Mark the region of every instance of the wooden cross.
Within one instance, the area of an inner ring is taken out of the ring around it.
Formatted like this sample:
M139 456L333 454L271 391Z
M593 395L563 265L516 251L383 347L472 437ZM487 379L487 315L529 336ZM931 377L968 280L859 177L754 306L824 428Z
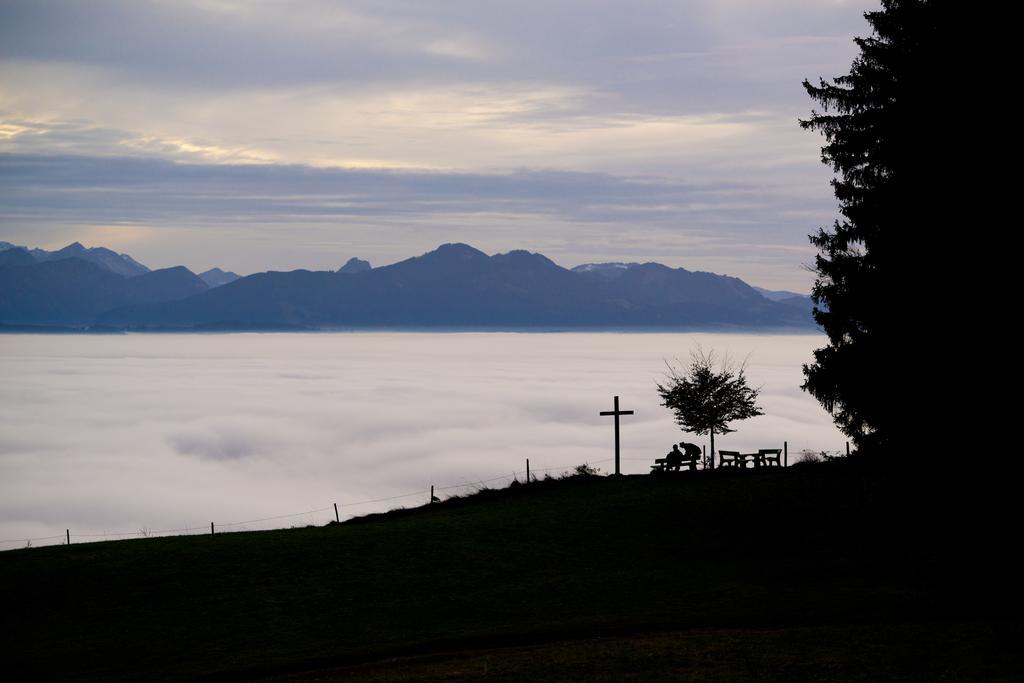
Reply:
M619 415L634 415L634 410L624 411L619 410L619 396L614 396L614 410L610 411L604 411L600 412L600 416L614 416L615 440L615 475L620 475L620 426Z

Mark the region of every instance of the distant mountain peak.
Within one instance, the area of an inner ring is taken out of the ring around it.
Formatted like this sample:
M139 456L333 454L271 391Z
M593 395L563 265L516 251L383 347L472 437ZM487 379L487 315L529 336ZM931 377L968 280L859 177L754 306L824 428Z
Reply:
M25 250L35 259L40 262L45 262L73 258L78 258L92 263L108 271L123 277L129 278L150 272L149 268L133 259L128 254L119 254L104 247L88 248L76 241L56 251L52 251L36 248Z
M496 256L501 256L515 258L528 258L535 259L540 258L547 259L547 257L541 254L522 249L515 250L512 250L503 254L499 254Z
M619 276L631 268L641 265L634 262L627 263L623 262L606 262L604 263L588 263L579 265L571 269L574 272L603 277L610 279L615 278Z
M465 243L446 243L441 245L431 252L423 255L426 256L436 255L440 256L455 257L465 259L490 258L487 254Z
M2 246L9 243L0 243L0 268L5 267L28 265L36 263L36 258L24 247L12 245L9 247Z
M58 250L51 252L46 252L45 250L37 249L31 250L35 255L42 260L50 260L57 258L79 257L88 259L90 253L98 251L98 249L88 249L79 242L76 241Z
M337 273L350 274L372 270L371 264L367 261L354 257L352 257L340 268L336 271Z
M537 267L561 269L562 268L542 254L519 249L521 250L513 250L503 254L497 254L491 257L492 261L499 263L505 263L521 267Z
M239 275L230 271L225 271L217 267L215 267L197 275L208 287L212 288L227 284L236 280L241 279Z
M809 298L809 295L785 290L769 290L761 287L753 286L753 289L766 298L773 301L780 301L797 298Z
M102 312L128 305L154 304L183 299L207 291L207 285L185 267L180 266L149 272L133 277L125 277L106 268L101 264L75 255L66 256L13 267L0 267L0 321L49 325L92 324ZM86 256L95 256L95 250L88 250ZM27 255L27 251L15 250Z
M578 272L586 272L598 270L622 270L639 265L637 262L605 262L601 263L589 263L578 265L570 270Z

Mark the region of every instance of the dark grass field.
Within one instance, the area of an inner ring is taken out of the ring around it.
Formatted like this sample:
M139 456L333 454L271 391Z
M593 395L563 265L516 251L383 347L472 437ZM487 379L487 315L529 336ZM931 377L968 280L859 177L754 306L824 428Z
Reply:
M814 627L722 629L695 629L570 640L538 645L448 652L310 672L270 679L278 683L305 681L466 681L475 680L528 682L548 680L567 681L855 681L867 683L882 680L945 681L1016 680L1020 676L1019 649L1024 630L1019 623L930 622L903 624L868 624Z
M698 680L933 680L1020 679L1024 676L1023 635L1013 591L1018 578L968 541L970 523L907 494L902 484L849 463L830 463L770 471L687 473L678 476L580 477L476 495L470 498L318 528L83 544L0 553L4 670L19 679L154 680L192 679L463 680L484 676L499 680L655 680L682 677Z

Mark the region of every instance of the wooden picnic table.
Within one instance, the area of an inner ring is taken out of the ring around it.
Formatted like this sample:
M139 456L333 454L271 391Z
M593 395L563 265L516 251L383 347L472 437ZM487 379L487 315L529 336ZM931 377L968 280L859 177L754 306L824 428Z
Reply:
M720 463L719 467L729 467L746 468L748 461L752 462L754 467L769 466L773 465L777 466L781 466L781 457L782 449L760 449L755 453L741 453L737 451L733 451L719 450Z

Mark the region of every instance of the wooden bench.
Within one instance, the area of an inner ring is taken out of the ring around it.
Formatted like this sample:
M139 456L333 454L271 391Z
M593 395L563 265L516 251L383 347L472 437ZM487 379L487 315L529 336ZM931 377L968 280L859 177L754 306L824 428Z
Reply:
M658 472L679 471L684 467L691 471L696 470L697 460L694 458L689 459L685 458L670 462L670 458L659 458L655 460L655 464L651 466L652 473Z
M719 450L719 467L745 467L745 456L737 451Z

